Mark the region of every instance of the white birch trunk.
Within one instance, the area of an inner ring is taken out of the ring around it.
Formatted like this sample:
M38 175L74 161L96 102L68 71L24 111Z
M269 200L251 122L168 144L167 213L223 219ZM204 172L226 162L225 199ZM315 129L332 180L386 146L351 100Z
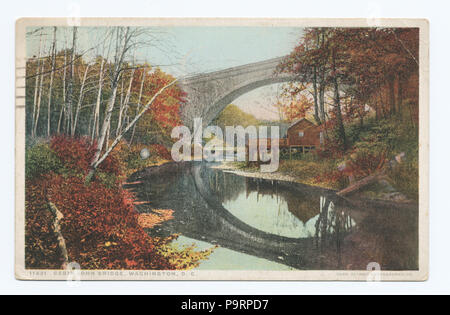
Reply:
M137 107L136 111L136 115L138 114L140 109L142 97L144 84L146 76L146 69L144 69L141 81L140 89L138 99ZM134 138L136 126L137 125L136 123L133 127L132 135L131 135L129 147L132 143Z
M51 109L52 91L54 74L55 70L56 58L56 35L57 27L54 27L53 43L52 48L52 67L50 77L50 82L48 96L47 123L47 136L50 137L51 129Z
M42 62L41 69L40 81L39 88L36 111L36 115L34 123L34 129L33 134L35 138L37 134L37 128L39 120L41 103L43 87L43 82L44 76L43 71L44 73L44 62Z
M38 56L37 63L36 73L35 84L33 109L32 122L31 133L32 137L36 137L34 132L35 128L34 124L35 124L36 115L37 103L38 94L39 86L40 73L39 75L41 63L42 40L42 31L40 35L40 40Z
M72 104L73 102L73 85L75 65L76 44L77 32L77 27L73 27L72 48L70 66L70 75L68 85L67 105L66 110L66 132L70 132L71 124L72 126L73 116Z
M125 98L122 103L119 115L118 124L116 131L116 136L121 133L122 129L123 122L121 121L125 120L121 117L124 117L126 113L128 105L130 98L131 90L134 77L135 69L133 69L131 75Z
M64 52L64 58L63 77L63 105L62 103L59 119L57 129L57 133L59 134L61 129L62 119L64 116L65 118L66 100L66 75L67 69L66 71L67 63L67 44L65 41Z
M137 122L142 116L150 107L152 104L161 93L165 90L171 86L176 83L177 80L175 80L165 86L158 91L144 107L142 111L135 117L131 123L126 126L122 132L115 139L111 145L106 151L92 166L93 170L97 168L100 163L102 163L120 141L123 137Z
M76 131L77 124L80 110L84 94L84 90L87 74L89 69L89 65L87 65L84 73L80 89L79 97L77 105L76 112L74 120L72 127L71 135L74 136Z
M99 117L100 113L101 97L103 85L103 69L105 61L106 60L102 58L99 75L99 81L98 85L99 85L97 97L96 102L94 117L92 132L92 140L98 137L99 131L99 124L100 122Z
M112 74L112 94L109 99L99 139L98 138L96 152L93 160L91 163L91 171L86 180L89 182L91 178L95 171L96 166L101 154L106 139L107 133L110 127L111 118L114 107L117 94L117 90L120 77L122 64L128 47L127 46L129 42L130 38L128 36L129 28L126 28L125 35L120 39L123 39L123 44L117 45L115 60L114 70ZM117 43L119 40L119 28L117 31Z

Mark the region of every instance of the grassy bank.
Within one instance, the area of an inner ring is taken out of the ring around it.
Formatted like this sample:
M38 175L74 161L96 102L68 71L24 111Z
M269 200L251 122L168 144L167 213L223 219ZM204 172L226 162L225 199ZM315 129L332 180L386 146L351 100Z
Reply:
M386 172L389 184L409 199L418 201L418 129L408 118L399 114L388 119L382 119L378 120L374 117L367 119L364 124L356 123L347 123L346 128L347 137L349 142L349 149L344 152L336 145L331 130L326 145L315 153L308 154L291 159L287 156L282 156L277 174L281 176L289 176L292 180L310 185L339 190L349 186L349 177L358 180L370 175L382 169ZM248 172L259 172L259 166L252 163L239 162L233 164L233 168ZM375 185L366 191L367 197L378 198L384 191ZM400 164L390 167L390 161L403 152L404 157Z

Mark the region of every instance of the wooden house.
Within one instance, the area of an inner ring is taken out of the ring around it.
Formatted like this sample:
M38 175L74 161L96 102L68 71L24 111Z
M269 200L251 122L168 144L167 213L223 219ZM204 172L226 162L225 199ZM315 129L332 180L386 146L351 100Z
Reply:
M290 150L298 150L302 153L306 153L314 150L323 144L323 134L320 127L305 118L303 118L293 122L288 128L287 133L287 145Z
M316 125L307 119L303 118L295 121L281 131L280 137L278 140L280 151L285 154L288 153L307 153L316 150L319 146L323 145L323 135L322 128ZM270 149L272 145L270 137L267 139L250 139L246 145L248 154L249 145L258 148L259 144L259 141L264 140L267 144L267 148Z

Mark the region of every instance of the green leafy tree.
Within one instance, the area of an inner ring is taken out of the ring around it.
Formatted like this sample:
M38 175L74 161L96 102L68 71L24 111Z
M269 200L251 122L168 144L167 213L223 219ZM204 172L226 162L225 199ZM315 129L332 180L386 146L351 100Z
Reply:
M259 120L252 115L241 110L241 109L232 103L225 108L213 122L212 125L216 125L220 127L224 130L226 126L240 126L247 127L251 125L259 125Z

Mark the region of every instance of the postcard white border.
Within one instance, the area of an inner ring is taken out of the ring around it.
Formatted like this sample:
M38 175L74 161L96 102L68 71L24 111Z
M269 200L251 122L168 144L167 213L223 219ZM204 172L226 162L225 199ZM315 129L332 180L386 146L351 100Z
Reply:
M25 117L25 31L27 26L73 26L74 22L78 26L246 26L311 27L420 27L420 73L419 110L420 114L419 131L419 271L382 271L376 276L379 281L424 281L428 280L429 260L429 22L424 19L316 19L308 18L302 19L280 18L79 18L22 18L16 21L16 52L15 103L16 124L15 135L15 275L17 280L68 280L68 273L64 271L46 270L25 270ZM80 280L241 280L326 281L367 281L374 273L367 271L259 271L194 271L87 271L81 271Z

